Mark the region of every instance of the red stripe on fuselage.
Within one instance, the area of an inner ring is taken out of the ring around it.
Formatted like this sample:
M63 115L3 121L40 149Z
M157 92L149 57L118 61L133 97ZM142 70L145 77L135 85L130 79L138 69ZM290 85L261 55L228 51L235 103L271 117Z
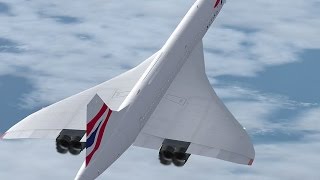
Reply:
M86 165L87 167L90 162L92 158L95 153L99 148L104 134L106 126L111 115L112 112L109 108L108 114L101 127L98 134L98 138L94 148L92 152L86 157Z
M222 0L217 0L214 6L215 9L219 4L221 1Z
M97 122L105 112L107 109L108 108L106 104L103 104L103 105L99 111L96 115L87 125L87 136L90 134L94 127Z

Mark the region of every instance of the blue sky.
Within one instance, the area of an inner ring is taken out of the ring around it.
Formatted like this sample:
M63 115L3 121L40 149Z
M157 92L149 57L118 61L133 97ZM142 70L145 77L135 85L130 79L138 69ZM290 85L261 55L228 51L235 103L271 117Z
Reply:
M245 1L228 0L221 13L204 39L206 72L214 88L241 124L245 126L253 140L256 151L256 159L252 168L198 156L192 156L185 168L164 167L159 164L156 151L132 147L99 179L158 179L174 179L178 178L191 179L273 179L319 179L320 145L320 71L320 41L318 37L320 26L320 4L319 0L299 1L273 1L251 0ZM0 133L4 132L24 117L38 109L109 79L133 67L160 49L194 1L190 0L167 0L157 1L143 0L135 1L123 0L61 1L46 1L0 0L0 94L2 94L0 104ZM62 156L55 152L54 142L40 140L20 141L0 141L0 158L4 163L0 163L0 179L72 179L80 167L84 157Z

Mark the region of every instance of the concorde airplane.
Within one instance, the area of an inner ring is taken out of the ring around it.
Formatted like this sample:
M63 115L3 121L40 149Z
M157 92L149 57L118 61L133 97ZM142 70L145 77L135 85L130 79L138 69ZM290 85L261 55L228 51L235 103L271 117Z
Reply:
M63 154L68 152L75 155L79 155L83 149L86 153L85 160L75 179L80 180L92 180L96 178L118 159L131 145L158 150L160 163L167 165L173 164L177 166L183 166L191 154L215 158L240 164L251 165L255 156L255 152L249 136L246 132L218 97L212 88L205 73L204 57L202 39L217 16L226 0L197 0L162 48L153 55L136 67L106 82L56 103L30 115L8 130L2 138L7 139L34 138L55 139L57 151Z

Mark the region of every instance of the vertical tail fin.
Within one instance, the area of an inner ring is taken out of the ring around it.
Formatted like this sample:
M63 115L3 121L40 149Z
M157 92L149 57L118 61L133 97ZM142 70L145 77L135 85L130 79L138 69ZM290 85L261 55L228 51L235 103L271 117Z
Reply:
M109 119L113 111L106 105L100 97L96 94L94 97L87 106L87 128L86 135L87 139L86 144L86 166L89 166L88 165L98 149L99 149L105 130Z
M87 106L87 115L86 148L86 159L78 173L75 179L78 180L83 180L94 179L100 175L104 171L117 159L118 159L123 152L131 145L140 131L140 129L136 129L138 121L126 121L126 117L127 107L119 111L115 111L109 108L107 104L96 94Z

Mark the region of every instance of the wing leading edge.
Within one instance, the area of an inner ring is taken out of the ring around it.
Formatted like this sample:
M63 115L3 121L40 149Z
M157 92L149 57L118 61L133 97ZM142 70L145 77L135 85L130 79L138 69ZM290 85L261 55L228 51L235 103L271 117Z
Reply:
M187 142L191 143L187 151L187 153L216 158L240 164L247 164L251 165L255 155L254 148L248 135L242 126L238 122L218 97L212 88L205 73L204 59L202 42L200 42L190 56L190 57L173 82L165 95L138 137L134 145L154 149L159 149L165 139L169 139Z
M87 105L95 94L99 94L102 99L113 109L118 109L133 87L148 67L152 61L157 55L159 53L156 53L136 67L112 79L80 93L65 99L38 111L30 115L12 127L3 135L3 139L16 139L33 138L56 139L62 129L86 130L86 107Z

